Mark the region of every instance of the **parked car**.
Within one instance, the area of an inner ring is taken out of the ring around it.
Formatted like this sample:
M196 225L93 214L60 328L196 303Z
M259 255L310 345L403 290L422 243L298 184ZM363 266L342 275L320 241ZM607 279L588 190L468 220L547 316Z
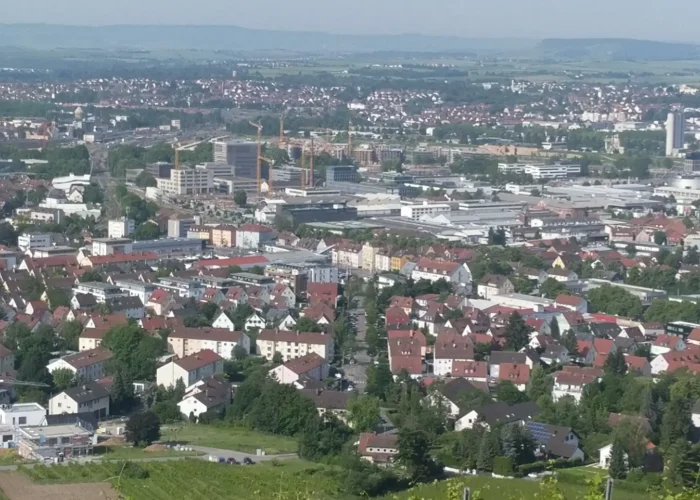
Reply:
M251 459L249 457L245 457L243 460L243 464L248 465L252 465L256 463Z
M227 458L226 462L229 464L234 465L238 465L239 463L235 458L231 457L229 458Z

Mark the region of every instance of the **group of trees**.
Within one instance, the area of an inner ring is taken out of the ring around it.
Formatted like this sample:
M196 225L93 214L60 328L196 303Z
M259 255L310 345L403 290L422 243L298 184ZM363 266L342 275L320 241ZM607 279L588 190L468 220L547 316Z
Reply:
M175 163L175 150L170 144L160 143L149 148L145 148L131 145L119 145L110 149L107 159L107 163L111 174L115 177L124 178L127 169L144 169L148 164L160 162ZM213 145L209 143L203 143L190 150L179 151L179 161L181 165L193 166L201 163L213 161ZM137 179L137 184L144 188L154 184L148 173Z

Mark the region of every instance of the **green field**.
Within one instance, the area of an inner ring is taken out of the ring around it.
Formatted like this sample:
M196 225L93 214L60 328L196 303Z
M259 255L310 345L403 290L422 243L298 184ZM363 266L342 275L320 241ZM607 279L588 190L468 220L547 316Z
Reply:
M457 482L460 487L469 487L473 493L478 491L480 495L479 500L546 500L541 497L542 489L539 481L524 479L501 479L484 476L476 476L449 480L421 486L398 494L387 495L383 500L447 500L448 484ZM558 485L567 500L583 500L589 488L583 484L574 484L566 481L560 480ZM651 498L648 494L628 490L622 486L614 488L613 500L647 500ZM582 472L580 474L591 477L594 475Z
M255 453L258 448L262 448L267 455L289 453L297 453L297 443L295 439L288 437L260 433L242 427L222 425L208 425L184 424L179 426L165 427L161 429L161 441L167 441L237 451L248 453Z
M19 470L34 481L42 484L94 482L109 480L126 498L157 500L224 500L228 499L255 500L298 500L347 499L338 488L325 467L298 460L281 461L248 466L220 464L197 459L190 459L181 461L151 462L138 464L150 474L147 479L119 478L118 463L95 463L87 465L75 465L50 467L40 466L31 469L23 467Z

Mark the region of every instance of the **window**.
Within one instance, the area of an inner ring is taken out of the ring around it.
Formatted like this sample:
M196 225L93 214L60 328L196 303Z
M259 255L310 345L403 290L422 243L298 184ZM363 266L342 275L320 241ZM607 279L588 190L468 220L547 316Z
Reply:
M25 425L27 422L27 417L19 417L19 425Z
M71 438L69 437L61 437L61 444L70 444Z
M57 438L49 438L48 441L48 445L51 446L56 446L58 441L57 442Z
M2 441L3 443L8 442L13 440L13 435L3 435L2 437Z

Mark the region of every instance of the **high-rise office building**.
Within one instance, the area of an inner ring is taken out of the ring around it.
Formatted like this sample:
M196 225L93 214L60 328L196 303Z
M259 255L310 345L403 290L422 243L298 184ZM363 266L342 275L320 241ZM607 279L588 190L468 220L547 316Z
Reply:
M685 121L683 112L680 110L676 110L668 113L666 124L666 156L672 156L682 149L684 145Z
M349 182L354 183L358 182L357 167L353 165L340 165L338 166L328 166L326 169L326 187L330 187L339 182Z
M229 141L214 141L214 163L225 163L234 167L233 176L238 177L257 178L257 144L253 142Z

